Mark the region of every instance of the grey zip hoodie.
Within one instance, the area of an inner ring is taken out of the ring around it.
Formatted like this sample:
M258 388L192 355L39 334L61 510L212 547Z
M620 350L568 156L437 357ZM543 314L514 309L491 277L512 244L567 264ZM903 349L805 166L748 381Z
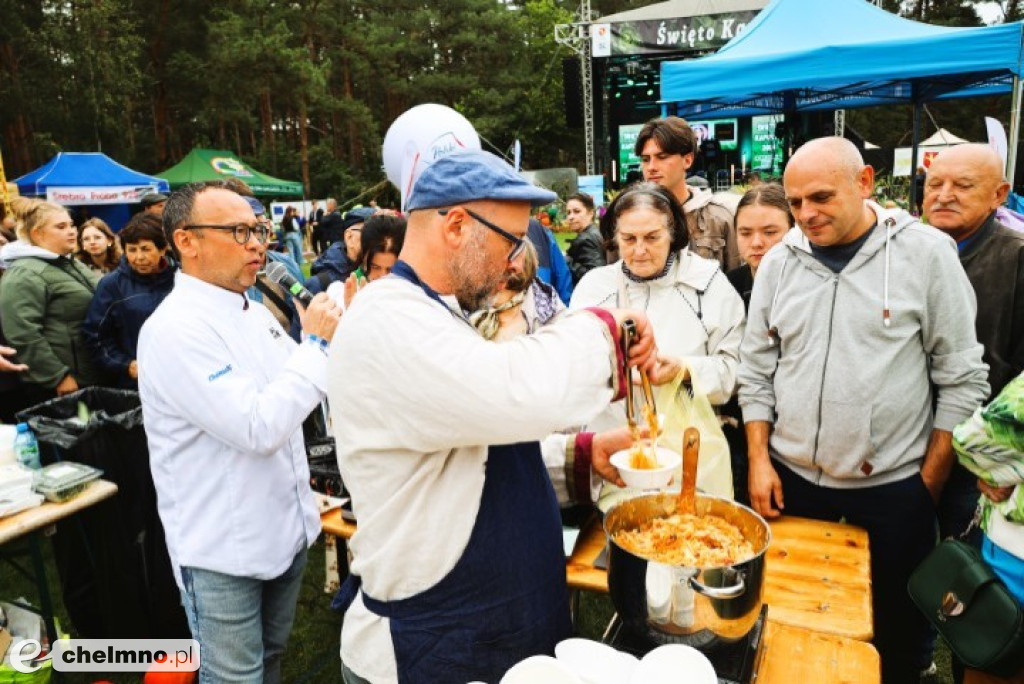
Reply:
M823 486L846 488L873 486L904 479L921 468L931 429L949 430L970 416L988 394L987 369L974 328L977 301L958 258L955 242L939 231L923 225L901 210L890 211L868 202L878 219L875 230L844 270L836 275L811 254L807 238L796 228L763 258L755 280L741 354L739 399L746 422L767 421L775 424L769 443L769 453L809 481ZM937 395L933 414L932 384Z

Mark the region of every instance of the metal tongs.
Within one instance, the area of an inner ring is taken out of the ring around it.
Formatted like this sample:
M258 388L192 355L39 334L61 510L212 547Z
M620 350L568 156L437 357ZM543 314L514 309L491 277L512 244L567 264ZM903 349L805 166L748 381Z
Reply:
M638 434L633 391L632 369L628 364L628 353L637 336L637 330L635 321L628 319L621 324L620 333L620 340L624 375L626 384L625 408L628 425L632 434ZM642 388L646 405L651 415L658 416L652 386L648 375L645 369L639 368ZM657 439L657 435L650 435L652 442Z

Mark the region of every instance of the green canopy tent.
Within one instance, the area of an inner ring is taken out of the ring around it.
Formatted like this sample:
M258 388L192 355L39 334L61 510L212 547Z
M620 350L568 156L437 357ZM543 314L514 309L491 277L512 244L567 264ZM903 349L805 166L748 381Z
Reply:
M155 175L168 181L172 190L189 183L213 180L223 180L229 177L234 177L245 182L257 196L303 196L303 185L299 182L282 180L259 172L244 163L230 151L199 148L193 148L181 162L161 173Z

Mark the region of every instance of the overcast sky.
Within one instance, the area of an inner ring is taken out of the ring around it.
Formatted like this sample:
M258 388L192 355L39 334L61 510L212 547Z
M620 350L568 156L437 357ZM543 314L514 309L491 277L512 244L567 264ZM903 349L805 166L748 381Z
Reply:
M990 24L1001 20L1001 12L997 2L982 2L982 3L978 3L977 8L979 14L985 22Z

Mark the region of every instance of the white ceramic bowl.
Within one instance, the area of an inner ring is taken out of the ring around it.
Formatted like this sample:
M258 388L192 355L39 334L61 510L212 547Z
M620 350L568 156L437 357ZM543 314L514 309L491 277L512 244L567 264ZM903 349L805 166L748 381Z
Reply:
M666 447L658 446L655 451L659 467L652 469L635 469L630 467L630 449L617 452L611 456L611 464L616 467L627 486L639 489L657 489L667 486L672 479L674 472L680 468L682 459L678 453Z
M552 657L543 655L529 657L521 661L508 670L502 678L499 684L582 684L581 680L565 665Z
M585 684L627 684L639 662L637 658L600 642L579 638L570 638L558 643L555 648L556 658L565 665Z
M711 662L698 650L689 646L678 644L671 644L658 647L650 652L640 661L628 684L673 684L684 681L688 684L717 684L718 680Z

